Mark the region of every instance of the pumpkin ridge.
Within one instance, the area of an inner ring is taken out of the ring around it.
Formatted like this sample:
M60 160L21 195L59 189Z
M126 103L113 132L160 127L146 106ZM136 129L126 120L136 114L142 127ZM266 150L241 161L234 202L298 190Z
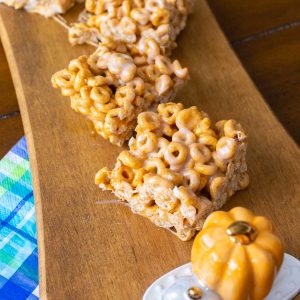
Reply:
M263 252L267 252L272 258L274 261L273 255L270 251L266 249L261 245L257 243L255 243L255 245L258 249L259 247L259 250Z
M250 287L253 286L254 282L254 277L253 266L249 256L248 249L247 250L248 246L244 247L246 258L248 262L249 274L249 281L250 281L248 285L248 290L247 292L250 296L251 294L251 298L248 299L250 300L252 299L252 294Z
M266 217L262 216L255 216L253 220L253 223L257 230L261 232L266 231L273 232L273 228L272 224ZM263 230L262 228L263 226Z
M222 218L224 222L224 219L228 219L229 218L230 220L230 222L228 221L229 224L231 221L232 224L235 220L232 216L228 215L228 213L224 211L216 211L210 215L206 220L204 224L203 229L205 229L211 226L212 225L217 225L221 227L226 226L222 222L218 222L218 221L221 217ZM227 223L226 225L227 226Z
M223 226L216 224L211 224L206 227L206 229L205 233L207 233L207 230L217 230L224 231L224 237L218 237L218 239L215 244L211 247L206 248L208 249L211 249L216 247L217 244L222 243L225 241L228 241L228 234L227 236L226 231ZM203 237L203 235L201 235L201 240Z
M252 224L255 217L255 215L250 211L245 208L241 207L236 207L227 212L231 218L236 221L244 221L249 223ZM244 215L245 216L250 217L250 219L244 217L240 217ZM239 214L239 218L238 216Z
M264 256L268 255L268 257L270 257L273 262L273 267L274 271L273 278L274 279L276 272L276 267L275 269L276 264L275 260L272 254L268 251L264 250L265 249L256 243L250 245L252 246L247 247L247 256L248 254L250 264L249 264L251 267L253 278L252 286L255 286L255 282L254 277L255 275L254 268L251 257L251 256L253 256L248 253L250 252L252 247L254 247L254 250L259 250L263 255ZM255 294L255 289L251 289L250 292L251 298L249 299L253 300L262 299L260 298L256 298L254 292ZM263 296L265 297L268 295L266 294ZM273 283L273 280L272 281Z
M217 281L217 287L219 284L223 279L225 273L228 267L228 264L224 265L224 266L222 270L221 275ZM228 257L227 261L228 263L231 259L234 252L235 247L239 245L237 245L233 244L232 249L231 247L230 253ZM215 247L217 245L216 243Z
M282 249L282 251L279 253L283 253L283 245L282 244L278 237L272 232L267 230L263 231L261 231L257 237L257 238L262 235L265 234L269 235L267 236L268 237L264 236L262 237L265 238L271 239L277 244L275 248L271 247L268 248L268 245L263 245L259 239L256 243L257 247L258 246L262 249L267 252L272 256L277 269L276 272L278 272L281 266L283 259L283 254L278 256L276 252L278 252L278 250L276 250L276 247L281 247Z

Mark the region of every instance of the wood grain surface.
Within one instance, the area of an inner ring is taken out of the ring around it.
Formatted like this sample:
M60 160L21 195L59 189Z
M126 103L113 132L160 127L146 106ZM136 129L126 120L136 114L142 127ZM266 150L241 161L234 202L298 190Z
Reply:
M7 114L18 111L18 105L16 96L9 69L2 45L0 39L0 93L1 97L0 108L0 117Z
M300 8L298 0L271 0L259 1L209 0L208 2L212 10L239 58L252 79L275 114L294 139L300 146L300 117L299 85L300 75L299 70L300 66L299 51L300 42L299 38L300 30Z
M23 129L21 117L18 113L17 115L9 117L10 118L1 118L0 116L0 159L9 151L24 134Z
M241 1L231 0L207 0L225 33L231 42L243 39L249 36L255 35L265 31L271 30L283 25L293 23L299 23L300 19L300 9L299 0L265 0L261 1L257 0L245 0Z
M300 57L299 53L300 45L300 24L299 26L291 27L281 31L276 32L254 40L234 45L234 49L245 66L249 74L281 122L300 146L300 71Z
M9 69L2 45L0 40L0 160L11 148L24 134L16 96Z
M70 110L69 101L50 86L51 73L67 65L69 60L83 53L88 53L93 49L86 47L70 47L62 28L51 20L46 20L37 16L14 11L2 6L0 10L0 31L16 89L28 144L34 184L34 192L37 215L39 250L40 294L41 299L140 299L146 288L152 281L173 268L189 261L190 257L191 242L183 242L165 230L157 228L147 220L130 212L127 208L119 204L105 204L102 200L115 198L109 193L101 192L93 183L94 174L102 166L112 164L121 149L91 135L86 120ZM287 252L300 258L299 222L300 210L299 187L300 156L299 149L274 116L251 81L225 39L205 1L198 1L194 14L190 18L187 27L178 40L179 46L173 55L190 68L191 80L176 99L187 104L193 104L208 112L214 119L235 118L241 122L249 133L249 149L248 160L251 183L249 189L239 193L225 206L226 210L237 205L242 205L271 218L276 231L283 240Z

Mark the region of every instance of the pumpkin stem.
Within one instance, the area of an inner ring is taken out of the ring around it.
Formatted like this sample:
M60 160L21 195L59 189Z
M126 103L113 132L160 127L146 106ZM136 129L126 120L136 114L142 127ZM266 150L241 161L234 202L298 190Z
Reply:
M241 245L245 245L249 244L254 241L254 240L256 236L256 230L248 222L242 221L237 221L233 223L227 228L226 232L234 242L239 244Z

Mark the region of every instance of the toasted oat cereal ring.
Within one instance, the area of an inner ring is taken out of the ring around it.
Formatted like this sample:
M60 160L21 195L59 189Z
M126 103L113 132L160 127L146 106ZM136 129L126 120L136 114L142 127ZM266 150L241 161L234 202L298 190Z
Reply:
M112 189L112 186L110 184L111 171L109 171L107 167L104 167L96 173L95 178L95 184L98 185L102 184L108 189Z
M125 181L129 183L131 183L132 182L134 178L134 174L133 170L129 167L124 165L122 165L117 169L112 171L113 173L113 175L112 176L119 181Z
M109 71L113 74L120 76L120 79L125 82L129 82L130 81L134 78L136 74L137 68L133 61L133 59L128 55L120 53L114 53L112 54L111 54L107 62L106 61L107 65Z
M148 173L147 172L144 168L142 168L138 169L135 173L134 180L133 178L132 185L134 187L136 187L144 183L144 175Z
M134 105L137 107L142 107L144 103L144 98L140 96L136 96L133 102L133 106Z
M61 88L61 93L63 96L70 97L76 94L76 91L72 88Z
M183 105L180 103L161 103L160 105L159 103L157 110L159 114L165 122L171 125L175 124L176 118L178 112L183 109Z
M199 143L194 143L190 145L190 154L193 160L194 160L197 162L204 163L208 162L211 158L211 152L209 148Z
M173 81L169 75L164 74L155 79L155 89L160 96L165 95L170 91L173 86Z
M199 163L201 162L196 162L194 167L196 171L200 173L201 174L205 175L210 176L214 175L217 171L218 168L214 162L211 162L207 164Z
M194 169L194 166L196 162L191 158L187 158L189 159L185 162L185 168L188 169Z
M107 84L107 80L106 77L99 75L97 76L88 78L87 84L89 85L87 86L95 87L99 87Z
M153 112L143 112L138 115L138 122L139 130L144 131L153 131L159 128L160 128L160 126L161 122L159 117L158 114L157 114Z
M157 11L160 7L163 7L164 3L162 0L149 0L145 1L145 8L149 11L153 12Z
M127 86L129 86L133 88L136 95L140 96L143 95L143 94L145 90L145 84L143 79L138 77L135 77L133 80L128 83L127 82Z
M119 24L122 29L122 30L126 35L135 34L137 29L137 27L135 23L130 17L126 16L124 16L121 20ZM134 40L133 42L135 42Z
M91 87L87 86L83 86L82 88L81 86L80 93L80 98L78 102L84 103L90 105L91 101L90 95Z
M143 49L145 53L151 60L155 59L156 56L160 54L160 48L158 44L155 40L151 38L146 38L148 39L145 39L143 47L145 48Z
M96 122L101 121L103 123L105 119L106 113L104 113L100 111L99 111L93 106L91 106L90 111L90 116L89 114L91 121L98 121Z
M132 1L130 0L124 0L122 4L122 9L123 13L125 16L129 16L131 11L132 3Z
M115 118L117 113L117 112L113 110L116 108L116 104L115 101L111 101L106 104L102 104L97 102L94 102L94 107L100 112L105 113L109 113L110 111L110 114L108 118L112 118L115 114Z
M161 74L171 75L173 71L172 70L172 65L169 58L165 56L161 55L159 55L155 57L155 68L157 68Z
M201 113L197 110L192 107L190 108L184 109L177 113L176 122L177 127L179 128L183 128L188 129L192 131L198 125L202 119Z
M116 101L119 106L125 106L125 104L132 103L135 98L135 92L133 88L134 87L127 86L123 86L117 88L115 96Z
M233 138L227 137L223 137L219 139L216 145L216 151L221 159L228 159L232 158L235 154L237 147L237 143Z
M143 163L141 159L135 156L128 151L126 150L125 150L121 152L118 157L118 161L119 159L124 165L134 169L138 169L142 167Z
M147 77L149 80L154 82L155 81L159 78L160 74L159 70L154 67L156 66L152 65L148 65L145 69L145 73Z
M182 164L187 158L188 152L188 148L184 145L180 143L176 142L170 142L170 144L168 146L164 156L166 161L170 164L168 165L173 165Z
M183 182L184 186L185 186L189 188L194 192L195 192L198 190L199 190L201 183L201 175L194 170L190 169L185 171L184 172L183 174L184 178Z
M213 179L210 184L209 189L212 199L214 199L216 198L217 194L224 185L225 181L225 177L220 177L218 176Z
M154 151L156 147L157 143L157 137L154 133L150 132L146 132L138 135L136 139L137 144L137 148L143 153L149 153Z
M115 108L108 111L105 120L105 122L109 124L111 123L120 122L124 117L124 109L120 108Z
M174 187L174 183L169 180L166 179L158 175L146 174L145 176L144 174L144 179L145 183L149 184L150 185L154 187L152 188L158 188L162 190L169 189L173 189Z
M211 125L211 121L208 117L204 117L199 124L195 127L194 132L197 135L195 136L199 136L204 133L205 133L209 130Z
M70 89L68 88L73 88L73 86L75 78L75 73L69 70L65 69L55 73L55 74L52 78L52 83L55 88L65 88Z
M165 9L157 9L151 14L150 19L151 23L155 26L159 26L163 24L167 24L169 23L170 15L169 11Z
M160 158L164 157L164 154L170 142L166 139L162 137L159 137L157 142L157 146L156 151L153 155L153 157L157 157Z
M178 195L182 203L184 203L186 205L190 205L196 207L197 204L194 198L191 194L187 187L183 186L180 186L178 189Z
M188 130L183 130L185 131L178 130L172 137L172 141L182 143L186 145L188 145L192 144L196 142L196 137L192 132Z
M237 121L233 120L229 120L224 123L224 132L225 136L233 138L236 138L242 141L242 140L246 139L246 135L244 132L242 127Z
M88 71L87 56L83 55L84 56L81 56L76 59L71 60L68 66L68 69L72 71L79 72L80 70L84 70Z
M213 135L206 133L204 133L200 135L198 139L199 143L203 144L204 145L212 147L214 150L215 148L217 143L217 139Z
M159 44L164 45L165 45L170 42L170 24L161 24L163 25L159 25L155 31L156 39Z
M162 130L163 134L167 136L172 137L175 132L177 132L178 129L177 129L176 125L172 125L166 124L164 122Z
M172 68L174 73L178 78L183 79L187 79L189 75L188 69L186 68L182 68L179 61L177 60L175 60L172 64Z
M213 159L218 167L222 172L226 172L228 164L228 160L226 160L222 159L216 151L215 150L212 154Z
M166 170L166 168L164 162L159 158L152 158L147 160L146 159L144 167L147 171L155 174L162 175Z
M91 99L96 102L102 104L107 104L110 100L111 94L105 88L101 87L93 87L91 90L90 95Z
M224 126L227 121L228 120L221 120L217 122L216 121L215 128L216 132L217 132L219 137L221 137L225 135L224 132Z
M247 172L244 173L240 175L239 186L240 189L245 189L249 184L249 176Z
M83 69L79 71L75 77L74 82L74 88L77 92L78 91L84 86L85 86L87 80L90 76L91 75L89 71L84 69Z
M149 12L144 8L135 8L130 11L130 17L138 23L142 25L146 25L149 22L150 16Z
M166 169L160 174L163 178L165 178L171 181L177 186L182 184L183 182L183 175L178 173L179 172L174 172L170 170Z

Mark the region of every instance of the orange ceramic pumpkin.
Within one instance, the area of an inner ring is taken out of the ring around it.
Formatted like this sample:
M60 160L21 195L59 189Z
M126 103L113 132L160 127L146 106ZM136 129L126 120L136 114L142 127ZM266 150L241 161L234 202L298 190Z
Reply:
M267 218L260 216L256 216L250 211L241 207L237 207L228 212L218 211L211 214L207 219L202 230L195 239L192 250L192 261L193 271L204 284L219 294L223 300L260 300L267 296L272 286L273 281L276 274L279 270L283 259L283 247L281 242L277 236L272 232L272 227L270 222Z

